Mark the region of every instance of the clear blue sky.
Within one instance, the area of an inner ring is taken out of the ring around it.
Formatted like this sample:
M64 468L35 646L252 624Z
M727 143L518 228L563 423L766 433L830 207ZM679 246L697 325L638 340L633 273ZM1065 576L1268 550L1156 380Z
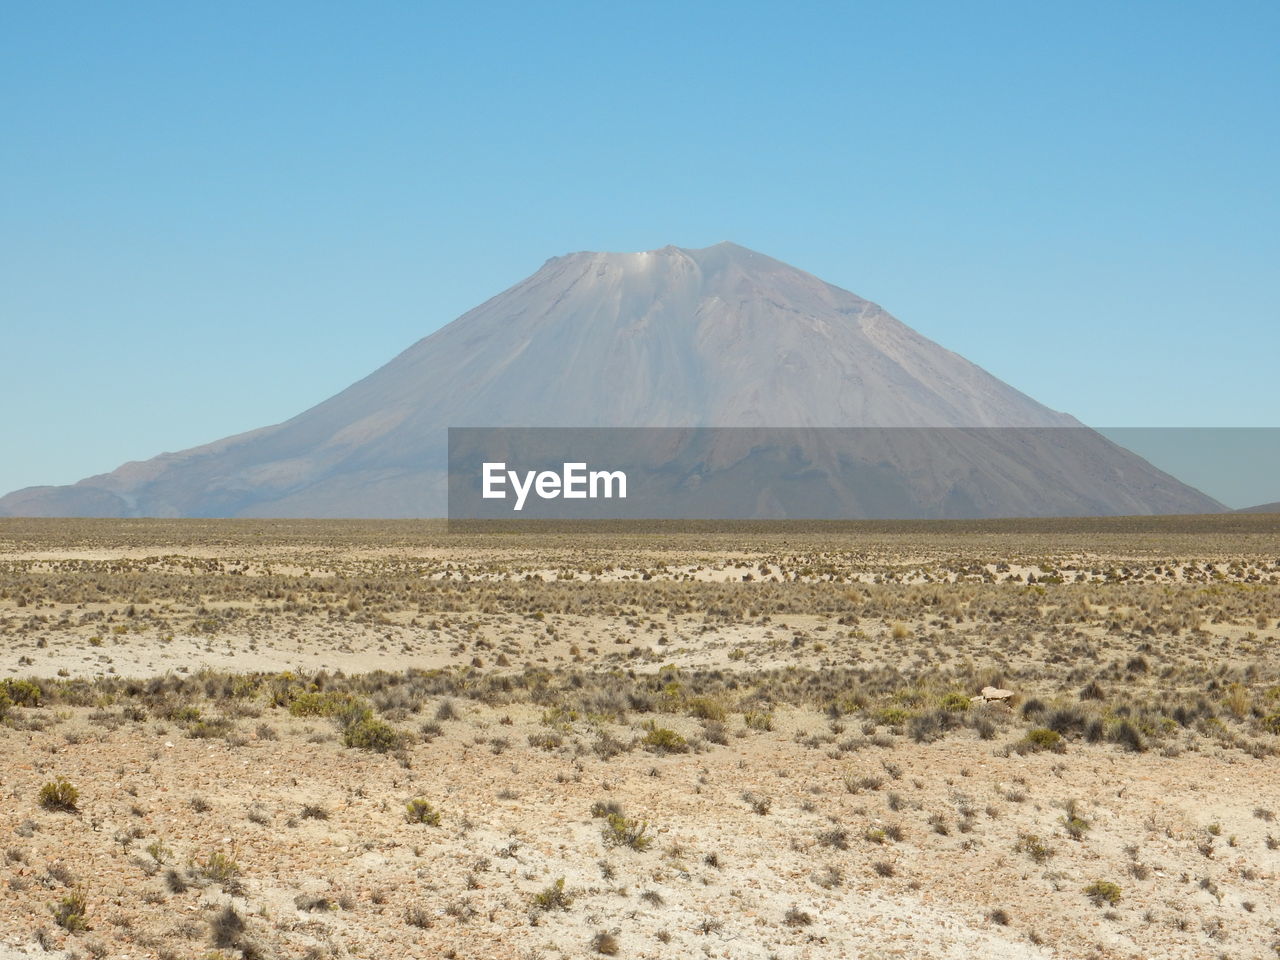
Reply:
M790 262L882 304L902 320L1046 403L1096 425L1280 426L1280 56L1280 3L713 3L34 3L0 2L0 488L66 481L290 417L361 377L405 347L564 252L583 249L634 250L732 240Z

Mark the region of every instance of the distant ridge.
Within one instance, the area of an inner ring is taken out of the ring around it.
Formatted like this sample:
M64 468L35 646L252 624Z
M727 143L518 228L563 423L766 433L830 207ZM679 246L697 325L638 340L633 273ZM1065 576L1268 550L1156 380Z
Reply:
M905 498L946 516L946 502L998 503L1016 475L1019 509L1032 516L1058 513L1149 514L1219 512L1223 506L917 333L876 305L786 264L729 242L701 249L666 248L640 253L576 253L550 259L537 272L413 345L368 377L286 422L120 468L64 487L29 487L0 498L0 514L27 516L214 517L437 517L445 513L445 436L449 426L1000 427L1070 428L1058 461L1049 466L1016 449L1001 451L1002 477L968 463L961 491L943 471ZM889 463L885 469L913 485L918 464Z
M1280 501L1272 502L1244 508L1239 508L1234 512L1241 513L1280 514Z

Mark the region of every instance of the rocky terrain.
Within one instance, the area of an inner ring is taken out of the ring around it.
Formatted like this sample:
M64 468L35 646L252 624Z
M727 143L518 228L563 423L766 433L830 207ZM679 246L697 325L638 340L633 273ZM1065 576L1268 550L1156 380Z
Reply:
M1280 862L1280 670L1280 566L1275 518L1234 515L1194 519L991 525L764 525L717 528L450 532L442 524L7 521L0 526L0 836L0 957L814 957L1270 957L1280 942L1275 886Z

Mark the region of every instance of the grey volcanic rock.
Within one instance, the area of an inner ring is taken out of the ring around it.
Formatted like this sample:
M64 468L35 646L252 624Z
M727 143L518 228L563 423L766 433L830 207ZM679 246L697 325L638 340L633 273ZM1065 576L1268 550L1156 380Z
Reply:
M1097 437L1068 415L1054 412L902 324L876 305L784 263L724 242L705 249L666 248L644 253L578 253L551 259L536 273L415 344L365 379L284 423L119 468L68 487L31 487L0 498L0 515L394 517L443 515L446 430L449 426L703 427L1073 427L1072 433ZM1222 506L1099 437L1084 455L1099 487L1090 512L1167 513L1218 511ZM1024 480L1053 484L1029 465Z

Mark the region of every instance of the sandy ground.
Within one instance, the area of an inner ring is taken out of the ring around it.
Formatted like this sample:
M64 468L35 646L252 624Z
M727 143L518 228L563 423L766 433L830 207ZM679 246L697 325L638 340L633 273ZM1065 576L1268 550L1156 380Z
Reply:
M439 737L408 750L407 761L344 749L324 726L266 712L279 740L260 739L246 722L244 744L189 739L163 723L105 729L82 711L45 734L7 736L9 798L0 827L21 859L5 864L11 890L0 913L0 929L13 945L29 942L36 924L79 951L113 956L200 955L216 907L234 902L261 947L278 955L387 956L583 956L594 933L612 929L628 956L818 957L1265 956L1279 915L1274 892L1280 854L1266 846L1277 826L1253 812L1280 808L1275 765L1216 750L1198 756L1119 755L1111 748L1082 747L1065 753L1000 757L998 744L964 736L925 746L897 739L849 752L797 743L797 733L828 730L819 715L785 711L773 732L752 731L695 755L658 756L640 749L606 760L572 749L591 740L583 724L557 750L532 749L525 737L542 729L535 711L466 705ZM606 847L591 805L611 801L649 823L654 845L644 852ZM164 864L197 865L218 850L232 857L244 875L238 890L198 882L179 895L164 882ZM80 883L88 890L91 930L65 938L50 922L46 904ZM83 787L78 814L44 811L33 802L41 784L57 773ZM573 898L568 909L538 913L530 898L562 877ZM403 804L422 795L442 813L440 827L406 823ZM1124 896L1114 908L1096 907L1082 890L1096 878L1116 881ZM1075 798L1089 827L1080 841L1066 835L1064 805ZM1041 837L1053 854L1040 865L1017 849L1024 834ZM865 776L881 782L852 794L845 782ZM866 839L890 824L901 828L901 839ZM745 794L769 798L768 813L756 813ZM426 929L405 922L415 906L425 912ZM307 804L325 809L327 820L303 817ZM683 718L668 721L691 736L697 726ZM325 907L298 908L307 897L325 899ZM161 844L161 862L146 850ZM795 907L804 923L786 921ZM495 753L493 738L511 741Z
M885 539L838 545L814 537L654 544L638 539L453 544L439 535L383 549L378 531L260 543L245 534L136 540L136 528L7 532L0 523L0 679L35 678L41 697L13 688L0 735L0 957L349 957L1102 958L1273 958L1280 947L1280 738L1266 723L1280 708L1280 539L1167 533L1098 537ZM341 718L299 711L308 691L358 699L397 736L386 753L345 744ZM1057 709L1083 710L1109 732L1126 716L1147 727L1138 753L1114 738L1070 732L1051 750L1022 750L1027 733ZM951 692L963 723L935 738L916 727ZM608 811L645 828L639 850L610 844ZM71 811L41 806L41 787L63 777L79 791ZM989 673L1014 687L1011 702L968 703ZM84 894L84 929L64 929L54 913L74 893ZM439 813L439 824L409 822L405 805L421 797ZM234 676L263 675L234 690Z

